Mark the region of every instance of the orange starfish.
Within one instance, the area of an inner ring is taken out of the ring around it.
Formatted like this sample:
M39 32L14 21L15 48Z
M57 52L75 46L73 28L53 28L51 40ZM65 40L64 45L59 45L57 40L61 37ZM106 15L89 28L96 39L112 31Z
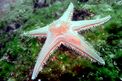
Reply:
M68 8L60 18L52 23L44 27L37 29L24 33L24 35L29 35L37 37L41 37L45 36L47 37L46 41L41 50L37 59L37 61L33 71L32 78L33 79L35 79L37 76L39 72L40 71L42 70L44 65L48 59L50 55L56 48L62 44L73 49L78 52L79 52L79 55L84 55L95 61L97 61L102 64L105 64L104 60L96 54L99 52L96 52L90 44L86 41L85 41L84 37L78 34L78 31L86 30L91 28L102 24L108 21L111 17L109 16L99 19L93 20L88 20L76 21L72 21L73 9L74 7L72 3L71 2Z

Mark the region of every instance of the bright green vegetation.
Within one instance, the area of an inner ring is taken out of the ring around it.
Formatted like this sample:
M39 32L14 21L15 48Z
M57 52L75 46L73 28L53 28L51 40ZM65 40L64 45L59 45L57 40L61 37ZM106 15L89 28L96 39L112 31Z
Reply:
M121 41L122 35L122 9L121 11L122 5L117 5L116 3L112 3L110 4L105 2L104 4L90 2L88 3L84 3L76 1L74 3L77 9L83 11L81 10L86 10L90 13L94 15L95 16L87 16L86 14L85 18L90 19L107 16L107 15L111 15L112 19L104 25L101 26L96 28L92 29L88 32L84 32L84 37L85 35L86 40L88 40L101 55L105 61L107 65L100 65L97 63L92 62L88 59L83 57L80 57L76 56L74 52L69 49L68 50L65 46L65 51L60 50L56 50L52 55L45 66L45 67L42 72L41 71L37 78L41 78L44 81L92 81L90 80L97 81L106 81L104 80L113 81L118 81L122 80L122 61L121 63L122 57L122 39ZM27 0L24 1L26 1L25 3L16 5L16 7L4 17L0 19L0 74L0 81L29 81L31 78L31 74L35 64L36 59L41 48L43 44L38 40L35 38L25 37L21 36L21 32L34 29L38 26L42 27L56 19L60 17L67 7L69 3L69 1L67 0L63 2L55 2L50 6L45 7L41 8L37 8L34 12L33 9L33 4L31 0L27 2ZM19 23L21 26L18 28L12 29L8 27L12 22ZM54 55L56 59L51 59L51 57L54 58ZM82 19L82 15L78 17Z

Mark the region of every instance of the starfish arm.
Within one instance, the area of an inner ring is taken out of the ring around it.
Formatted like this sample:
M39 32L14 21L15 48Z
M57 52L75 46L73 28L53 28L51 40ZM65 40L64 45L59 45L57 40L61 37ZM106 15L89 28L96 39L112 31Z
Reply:
M82 56L86 56L90 58L90 59L94 61L98 61L100 63L104 65L105 63L103 59L98 55L98 51L97 53L92 46L86 41L85 41L84 37L78 35L78 33L74 33L71 35L67 35L65 39L67 41L66 44L67 46L71 48L77 52L80 52L78 53Z
M59 19L59 21L70 21L72 19L74 7L72 3L70 3L67 9L64 13Z
M42 46L41 52L40 52L35 65L32 76L32 79L35 79L37 76L40 70L41 71L42 70L44 65L48 59L50 55L58 46L59 44L60 46L60 41L56 39L51 36L48 36L46 41L43 47Z
M90 20L76 21L71 21L71 25L72 29L76 31L80 31L89 29L93 27L95 27L104 23L108 21L111 17L112 16L106 16L106 17L99 19L94 20Z
M85 40L84 37L79 35L81 45L80 43L80 49L83 48L83 51L88 54L88 58L89 57L95 61L97 61L103 65L105 65L105 61L98 55L99 53L94 49L92 45Z
M26 36L38 37L42 36L40 37L46 36L48 31L49 25L47 25L47 26L33 30L32 31L24 32L23 35Z

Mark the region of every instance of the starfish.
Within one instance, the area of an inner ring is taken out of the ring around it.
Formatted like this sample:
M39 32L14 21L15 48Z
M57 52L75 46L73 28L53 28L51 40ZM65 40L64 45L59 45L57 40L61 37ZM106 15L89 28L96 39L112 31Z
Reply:
M44 65L53 51L55 50L62 44L73 49L79 53L79 55L84 56L86 56L95 61L99 62L99 63L104 65L105 63L103 59L99 56L97 51L86 41L85 40L83 36L78 33L80 31L86 30L97 26L102 24L108 21L111 17L109 16L104 17L104 18L92 20L84 20L76 21L72 21L73 11L74 7L72 3L70 3L67 9L64 13L58 20L54 21L50 24L44 27L39 28L31 31L25 32L24 35L29 36L37 37L41 37L46 36L47 38L44 45L43 46L40 52L35 65L32 76L32 79L35 79L39 73L40 70L41 72L44 66Z

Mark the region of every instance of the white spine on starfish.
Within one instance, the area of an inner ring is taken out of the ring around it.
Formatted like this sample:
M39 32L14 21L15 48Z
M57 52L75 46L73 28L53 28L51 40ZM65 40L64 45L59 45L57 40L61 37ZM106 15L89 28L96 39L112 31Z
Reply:
M33 79L35 79L37 76L40 70L41 71L42 70L44 65L48 59L50 55L60 44L60 42L58 38L54 39L51 35L51 34L48 33L48 36L46 41L44 45L41 50L41 52L40 52L36 62L36 64L33 71L32 78Z
M63 16L62 15L59 19L59 21L66 21L66 22L71 20L72 19L74 7L72 3L71 2L67 9L64 13Z
M42 36L46 36L48 31L49 25L46 26L41 28L40 28L30 31L23 33L23 35L27 36L38 37Z
M80 31L85 30L90 29L90 28L98 26L108 21L111 17L112 16L108 16L100 19L93 20L89 20L77 21L71 21L71 28L76 31L79 31L82 30Z

